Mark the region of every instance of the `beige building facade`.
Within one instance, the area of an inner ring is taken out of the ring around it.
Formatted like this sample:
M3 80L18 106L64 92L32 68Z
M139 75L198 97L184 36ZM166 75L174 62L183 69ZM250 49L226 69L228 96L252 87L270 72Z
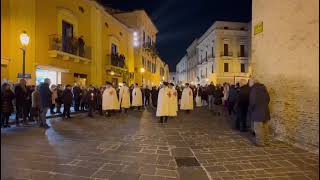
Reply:
M263 0L254 0L252 6L252 62L253 76L265 84L269 91L271 98L270 106L271 114L272 133L275 137L299 146L305 148L319 152L319 0L311 0L307 1L299 0L294 1L290 0L271 0L267 1Z
M247 23L216 21L203 35L199 38L197 47L198 55L198 79L197 83L206 84L212 81L216 84L222 84L225 82L231 83L235 83L242 79L249 79L249 68L250 64L249 57L250 52L249 45L250 40L248 23Z
M179 84L183 84L188 82L187 79L187 57L185 54L181 59L176 66L176 71L177 83Z

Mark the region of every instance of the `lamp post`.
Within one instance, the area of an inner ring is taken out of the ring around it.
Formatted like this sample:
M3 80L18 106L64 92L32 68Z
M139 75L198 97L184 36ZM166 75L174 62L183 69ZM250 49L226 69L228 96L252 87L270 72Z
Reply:
M142 67L140 70L140 71L142 75L142 85L143 83L143 74L145 71L146 70Z
M27 31L23 31L20 35L20 41L22 45L22 48L21 49L23 53L23 62L22 77L25 78L25 60L26 48L29 43L30 38L29 37L26 32Z

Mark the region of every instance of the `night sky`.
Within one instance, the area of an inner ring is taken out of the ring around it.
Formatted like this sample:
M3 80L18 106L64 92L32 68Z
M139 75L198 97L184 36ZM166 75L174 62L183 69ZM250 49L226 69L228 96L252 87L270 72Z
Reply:
M125 10L123 11L138 9L145 9L157 27L159 31L157 35L157 47L161 57L165 62L169 64L170 72L175 71L175 67L176 65L186 52L186 48L190 45L195 38L199 38L216 20L225 21L230 21L247 22L251 21L251 0L99 0L100 3L116 9Z

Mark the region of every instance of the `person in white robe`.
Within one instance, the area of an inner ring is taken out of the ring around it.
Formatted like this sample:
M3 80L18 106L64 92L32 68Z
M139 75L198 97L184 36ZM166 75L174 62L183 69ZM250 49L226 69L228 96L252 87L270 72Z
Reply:
M123 82L123 86L120 87L119 96L120 106L122 110L123 108L126 113L127 111L127 109L130 108L130 96L129 87L125 84L127 83Z
M177 116L178 106L178 96L176 88L175 88L173 83L171 83L167 86L169 86L171 93L169 94L171 94L169 106L169 115L170 117Z
M138 109L139 111L142 105L142 94L141 90L138 85L137 83L136 83L132 92L132 105L133 107L137 107Z
M107 82L106 84L106 88L103 93L102 100L102 109L103 111L107 111L108 115L106 116L110 117L112 112L120 109L120 106L117 95L116 90L115 90L110 82Z
M193 92L191 88L189 87L189 83L186 83L185 88L184 88L182 93L180 109L182 110L186 110L188 114L191 111L189 110L193 110L194 103L193 100Z
M157 106L156 116L159 117L160 117L159 123L166 123L170 112L170 107L169 107L171 95L171 90L168 86L168 84L167 82L163 82L161 89L159 90Z
M202 105L202 96L201 98L202 94L202 90L200 86L200 85L199 83L196 89L196 100L195 98L196 102L196 107L201 107Z

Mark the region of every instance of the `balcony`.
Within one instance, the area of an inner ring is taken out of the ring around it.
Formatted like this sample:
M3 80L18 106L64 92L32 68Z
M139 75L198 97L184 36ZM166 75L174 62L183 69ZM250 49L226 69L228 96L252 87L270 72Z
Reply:
M238 56L239 60L248 60L248 54L246 53L240 53L239 51Z
M107 57L107 62L106 60L107 64L106 62L107 65L117 67L115 68L127 69L127 67L125 63L125 56L121 54L120 55L118 54L108 54Z
M48 52L50 57L55 58L60 58L64 60L71 60L75 62L83 62L86 64L90 62L91 62L91 47L85 45L85 43L82 39L74 37L67 38L63 39L62 36L55 34L51 35L49 35L49 50Z
M159 54L157 49L156 48L155 44L145 43L143 45L143 49L146 53L147 52L151 53L151 56L157 56Z
M232 59L233 55L233 53L231 52L221 52L220 57L221 55L222 59Z

